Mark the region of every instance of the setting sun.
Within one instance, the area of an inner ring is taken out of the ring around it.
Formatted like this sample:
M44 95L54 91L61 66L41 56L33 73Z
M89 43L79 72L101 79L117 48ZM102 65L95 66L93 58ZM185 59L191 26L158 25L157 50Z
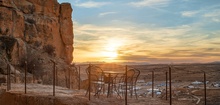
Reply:
M122 42L120 41L118 40L120 39L114 38L113 39L109 39L103 47L104 47L104 49L102 53L102 54L106 59L107 57L106 61L109 62L114 61L118 56L118 51L121 46L122 46Z

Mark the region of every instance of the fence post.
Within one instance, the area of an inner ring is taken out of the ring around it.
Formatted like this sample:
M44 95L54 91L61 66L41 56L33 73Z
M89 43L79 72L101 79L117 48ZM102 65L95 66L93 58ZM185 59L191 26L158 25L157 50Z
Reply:
M71 83L70 79L71 80L70 70L71 68L69 66L69 90L71 87L70 83L71 85Z
M166 101L167 99L167 86L168 74L167 76L168 72L166 70Z
M53 64L53 96L55 96L55 87L56 75L56 63L52 60L51 60Z
M80 90L80 87L81 83L80 85L81 79L80 74L81 70L80 69L81 69L79 65L79 69L78 78L79 76L78 86L78 90Z
M27 88L26 83L27 85L27 61L25 61L25 95L27 92Z
M11 88L10 73L10 66L11 65L7 64L7 90L8 92Z
M128 72L127 68L127 64L125 70L126 70L125 74L126 72L125 77L126 86L125 97L125 105L127 105L127 70Z
M56 66L53 68L55 68L54 72L55 70L55 85L58 86L58 72ZM54 64L55 65L56 65L55 61Z
M204 97L205 105L206 105L206 73L204 71Z
M170 96L170 105L172 105L172 93L171 80L171 76L172 78L171 73L171 67L169 65L169 84L170 90L169 88Z
M34 72L35 68L35 64L33 64L32 75L33 84L35 81Z
M154 97L154 71L152 71L152 97Z
M17 74L16 73L16 69L14 69L14 76L15 84L17 80L16 81Z
M91 64L89 64L89 79L88 77L89 81L89 101L91 97L90 98L91 92Z

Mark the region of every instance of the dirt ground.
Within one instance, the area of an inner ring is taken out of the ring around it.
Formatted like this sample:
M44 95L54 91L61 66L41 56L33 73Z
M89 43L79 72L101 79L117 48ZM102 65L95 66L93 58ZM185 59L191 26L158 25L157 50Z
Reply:
M56 87L56 92L54 98L52 91L52 86L48 85L32 84L28 84L27 87L27 92L28 93L24 94L24 84L12 84L12 88L10 91L0 94L1 97L0 100L1 105L25 105L23 104L32 105L52 105L50 104L59 105L125 105L125 100L123 96L123 98L115 97L114 95L108 98L105 94L100 95L100 97L95 96L91 95L91 99L89 100L88 96L89 95L85 96L85 90L71 90L67 88L60 87ZM138 99L128 97L128 105L169 105L169 100L161 100L160 98L154 97L156 98L148 97L138 97ZM175 100L174 99L173 104L178 105L195 105L192 103L186 102L180 102ZM1 90L4 90L5 86L1 86Z
M76 89L70 89L63 87L56 86L56 90L55 97L53 95L53 88L51 85L47 85L28 83L27 88L27 94L24 94L24 84L12 84L10 91L4 92L6 88L6 84L2 84L0 87L1 92L0 93L0 103L6 103L2 105L6 105L60 105L125 105L125 97L120 98L115 94L111 97L107 98L106 94L102 94L98 97L91 93L91 98L89 101L89 95L85 96L86 91L85 88L80 90ZM184 65L176 65L172 66L171 78L172 88L172 105L205 105L204 77L204 71L206 74L206 101L207 105L220 105L220 86L219 88L220 80L220 65L197 65L188 64ZM141 73L138 79L136 90L137 90L138 98L128 96L127 100L128 105L170 105L169 93L167 95L167 101L166 98L166 85L165 87L166 79L166 72L169 72L169 69L167 65L134 65L129 67L140 69ZM81 81L88 79L84 71L85 67L81 67ZM152 82L154 82L154 97L152 97ZM154 73L154 81L152 81L152 70ZM167 92L169 92L169 83ZM83 87L83 82L80 87ZM78 85L77 83L73 85Z
M220 64L179 64L177 65L171 65L170 68L171 72L172 94L172 103L175 105L204 105L205 101L204 80L204 72L206 76L206 103L209 105L220 105L220 86L212 86L215 84L220 84ZM139 97L138 100L129 99L130 103L140 105L160 105L164 104L165 105L169 104L169 94L167 94L168 100L166 100L166 96L165 92L166 86L165 87L166 81L166 71L167 73L168 84L168 88L167 92L169 92L169 65L155 64L157 65L131 65L127 66L128 70L130 68L135 68L140 70L140 75L138 79L137 88L136 87L137 91ZM125 70L125 64L124 67L120 67L115 64L110 64L108 65L97 65L104 69L105 71L107 67L108 68L120 68L120 70ZM152 81L152 72L154 72L154 89L157 89L154 94L155 94L153 98L151 97ZM81 71L82 79L87 79L86 73L82 71L86 68L84 65L84 69L81 65L82 70Z

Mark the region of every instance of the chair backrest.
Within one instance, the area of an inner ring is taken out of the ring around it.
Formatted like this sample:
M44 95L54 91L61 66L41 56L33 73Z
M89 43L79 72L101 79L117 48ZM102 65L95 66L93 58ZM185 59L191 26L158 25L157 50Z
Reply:
M134 69L129 69L127 72L127 81L128 83L132 83L135 72Z
M133 83L136 83L138 78L140 74L140 70L136 69L134 69L135 75L134 73L133 79Z
M93 81L98 80L103 80L103 70L99 67L94 65L90 65L87 69L86 67L86 71L88 78L90 73L90 77L92 78L89 78Z

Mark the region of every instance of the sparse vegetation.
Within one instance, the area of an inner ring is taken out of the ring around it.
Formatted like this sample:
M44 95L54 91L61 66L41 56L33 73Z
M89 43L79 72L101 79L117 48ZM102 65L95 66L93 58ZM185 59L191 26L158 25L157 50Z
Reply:
M41 46L42 43L39 41L35 41L34 44L35 47L37 47Z
M35 20L27 18L26 21L31 24L35 24L37 22Z
M27 64L27 70L28 72L33 74L33 71L35 76L35 77L40 78L41 78L41 77L43 74L43 65L40 63L39 58L39 56L35 53L37 52L32 52L28 50L27 55L22 57L20 60L19 66L25 70L26 65L25 62L26 60Z
M7 57L10 61L11 59L11 53L12 49L16 42L16 39L12 37L5 36L1 36L0 39L1 44L2 42L1 47L2 49L3 47L3 51L5 48L7 56Z
M43 45L43 50L50 55L53 56L55 55L55 47L49 44L44 46Z

